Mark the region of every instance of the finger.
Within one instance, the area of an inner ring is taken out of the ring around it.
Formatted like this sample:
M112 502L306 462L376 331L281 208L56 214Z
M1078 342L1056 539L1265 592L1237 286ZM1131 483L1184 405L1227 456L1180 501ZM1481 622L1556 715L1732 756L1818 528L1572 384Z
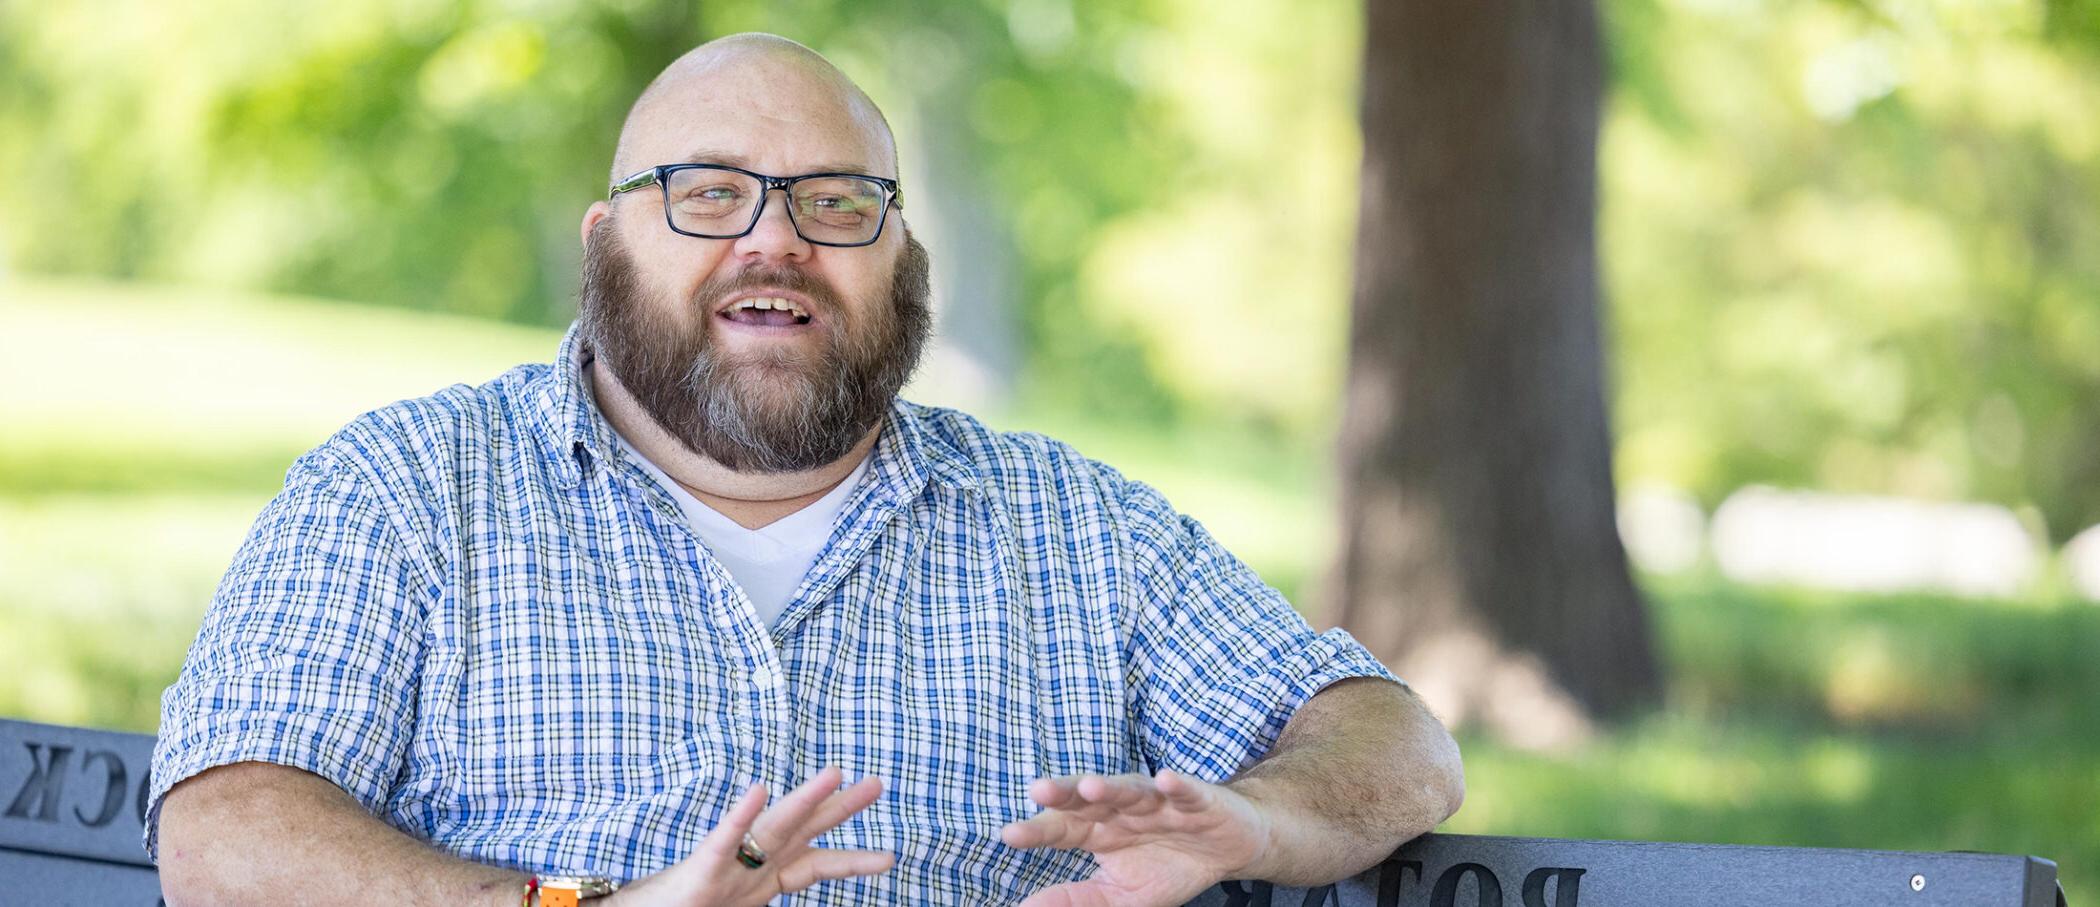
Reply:
M732 857L744 834L748 832L766 804L766 789L761 781L752 785L724 814L716 828L707 835L699 848L722 858Z
M1079 779L1075 786L1075 797L1059 808L1094 821L1106 821L1122 814L1125 809L1157 794L1151 790L1151 782L1141 776L1087 776Z
M1042 807L1052 809L1060 808L1078 798L1077 789L1078 780L1086 776L1074 775L1039 779L1031 783L1028 792L1030 799Z
M1201 811L1213 808L1217 804L1213 786L1179 773L1164 770L1155 780L1156 785L1172 805L1186 811Z
M824 848L814 848L805 852L790 865L782 869L779 878L783 892L790 893L802 890L822 881L876 875L887 871L894 866L894 855L888 852L864 850L836 850Z
M1085 842L1095 823L1064 810L1045 811L1024 821L1010 823L1001 829L1001 840L1010 847L1025 849L1046 847L1057 848L1078 848Z
M1081 780L1078 786L1080 793L1092 803L1107 808L1115 814L1143 814L1157 810L1165 798L1157 789L1150 778L1140 775L1120 775L1116 776L1092 776Z
M790 844L803 824L822 801L837 789L843 772L835 766L825 768L764 812L755 822L751 833L761 848L767 849L768 854L784 856L791 849Z
M1155 808L1145 812L1113 812L1103 817L1091 817L1087 811L1047 810L1026 820L1010 823L1001 829L1001 840L1016 849L1041 848L1085 849L1096 852L1106 849L1118 849L1184 831L1190 819L1187 814Z
M784 846L790 849L803 846L874 803L881 795L883 788L879 778L867 777L826 797L788 838Z
M1149 783L1147 776L1140 774L1107 775L1084 773L1078 774L1040 778L1031 783L1028 792L1031 800L1046 808L1062 808L1075 799L1087 799L1081 792L1081 786L1091 783L1106 782L1112 786L1120 782L1130 782Z

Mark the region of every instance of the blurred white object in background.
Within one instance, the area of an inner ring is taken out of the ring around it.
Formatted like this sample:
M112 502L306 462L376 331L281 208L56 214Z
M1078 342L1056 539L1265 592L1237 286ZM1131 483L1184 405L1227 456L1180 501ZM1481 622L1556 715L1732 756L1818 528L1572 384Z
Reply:
M1746 582L1785 583L1858 591L1932 590L1972 596L2015 596L2036 574L2038 545L2012 510L1992 504L1937 503L1905 499L1780 490L1752 485L1731 495L1715 513L1712 530L1715 559L1728 578Z
M2088 600L2100 601L2100 524L2083 530L2068 541L2062 549L2061 559L2071 586L2079 595Z
M1705 530L1705 514L1695 499L1686 492L1666 485L1642 482L1633 484L1623 490L1617 512L1618 528L1630 559L1642 570L1657 573L1677 573L1696 566L1701 556Z

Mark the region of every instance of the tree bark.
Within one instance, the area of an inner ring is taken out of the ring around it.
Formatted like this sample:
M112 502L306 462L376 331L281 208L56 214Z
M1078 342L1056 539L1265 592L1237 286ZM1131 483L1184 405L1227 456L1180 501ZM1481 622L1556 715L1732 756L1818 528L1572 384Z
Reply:
M1648 625L1617 534L1603 383L1595 238L1595 161L1603 67L1595 11L1589 0L1480 0L1429 2L1369 0L1361 112L1364 152L1350 363L1339 452L1343 544L1327 617L1353 631L1453 723L1477 718L1514 743L1551 746L1585 737L1595 719L1620 715L1654 699L1660 686Z

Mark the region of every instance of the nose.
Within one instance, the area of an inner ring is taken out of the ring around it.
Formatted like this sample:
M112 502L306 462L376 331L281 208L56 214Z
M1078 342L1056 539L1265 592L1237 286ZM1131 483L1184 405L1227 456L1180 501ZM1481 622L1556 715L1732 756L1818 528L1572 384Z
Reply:
M735 253L738 258L750 261L790 260L807 260L813 251L812 246L797 233L789 211L792 202L785 189L774 190L768 189L759 219L750 232L736 240Z

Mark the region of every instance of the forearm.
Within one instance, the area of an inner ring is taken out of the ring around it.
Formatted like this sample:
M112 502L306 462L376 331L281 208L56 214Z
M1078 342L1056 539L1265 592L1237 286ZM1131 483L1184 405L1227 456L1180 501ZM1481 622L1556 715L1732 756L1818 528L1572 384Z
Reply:
M172 907L197 905L370 904L377 900L392 904L507 907L518 904L526 875L473 863L448 855L381 822L341 790L319 776L287 767L262 763L240 763L210 770L178 784L161 804L159 866L165 901Z
M1332 685L1298 710L1268 755L1225 784L1255 803L1271 821L1267 847L1243 876L1294 885L1325 884L1367 869L1393 852L1402 843L1428 831L1457 810L1463 798L1463 775L1457 748L1450 735L1409 690L1381 679L1353 679Z

